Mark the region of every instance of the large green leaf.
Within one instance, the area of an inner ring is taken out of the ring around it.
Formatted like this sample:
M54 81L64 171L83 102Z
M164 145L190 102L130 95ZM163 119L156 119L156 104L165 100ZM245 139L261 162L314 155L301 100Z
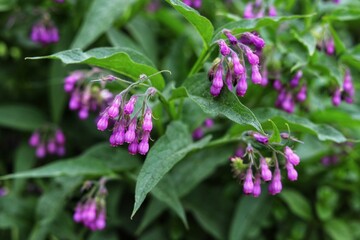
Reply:
M37 129L46 124L46 118L41 111L36 108L32 106L26 105L2 105L0 108L0 126L7 127L20 130L33 131Z
M136 0L117 0L109 1L97 0L93 0L93 1L86 15L82 25L75 38L72 44L72 48L84 48L90 45L94 41L102 34L110 28L113 22L123 14Z
M287 189L286 189L282 191L282 192L279 196L281 197L288 206L293 213L302 218L305 220L310 220L312 217L311 207L309 203L306 198L299 193L295 191Z
M251 229L252 224L256 224L256 222L260 216L264 218L264 213L269 212L265 210L270 208L271 204L269 204L269 200L267 195L263 193L259 198L254 198L251 196L243 196L239 201L235 210L234 214L230 228L229 235L229 240L233 240L244 239L249 232L250 227Z
M79 157L51 163L45 166L22 172L11 174L1 177L1 179L22 178L36 178L47 177L70 176L80 176L84 175L97 176L110 175L114 174L114 171L124 171L132 169L138 166L139 162L136 157L129 155L125 149L119 148L118 149L112 148L106 144L102 144L94 147Z
M15 156L14 173L19 172L27 170L31 168L34 164L36 160L34 153L34 151L28 144L24 143L23 143L16 149ZM17 179L14 181L13 192L16 194L20 194L23 189L24 189L25 185L25 179Z
M350 240L354 239L352 234L351 229L347 223L343 220L337 219L331 219L331 220L325 223L325 230L332 240Z
M166 173L170 171L176 163L183 159L188 153L196 149L199 149L203 147L209 142L210 138L205 138L199 142L193 143L189 132L186 126L180 122L172 122L168 127L166 132L154 145L149 152L141 170L138 176L135 192L135 202L132 217L135 214L145 199L146 195L156 186Z
M310 56L311 56L314 54L316 46L316 40L313 35L309 32L307 32L303 34L300 35L298 32L294 31L292 33L297 40L306 47Z
M213 97L210 93L210 83L207 79L206 74L197 74L187 79L184 84L188 95L193 101L201 107L204 112L213 115L217 115L221 114L233 121L240 124L246 124L252 126L256 129L261 132L263 131L261 125L255 116L250 109L243 105L235 95L235 94L230 92L224 87L219 97Z
M203 41L205 48L207 48L211 40L214 30L214 29L210 21L206 18L200 15L197 11L183 3L182 1L178 0L165 0L171 5L189 21L196 29L200 35Z
M305 118L297 116L293 114L288 114L282 111L276 109L270 108L261 108L254 110L255 115L257 116L260 122L264 123L264 128L271 128L268 122L268 118L275 122L278 127L282 129L286 129L285 123L288 123L291 129L297 131L310 133L316 135L319 139L323 141L328 140L340 143L341 142L345 142L346 138L339 131L328 125L322 124L316 124Z
M133 79L137 80L141 74L151 75L158 72L153 63L147 57L132 49L126 48L97 48L84 52L79 49L68 50L60 52L47 56L26 58L29 59L58 59L67 64L87 64L104 68L120 73ZM160 90L164 89L165 83L161 73L151 77L151 81L154 86Z

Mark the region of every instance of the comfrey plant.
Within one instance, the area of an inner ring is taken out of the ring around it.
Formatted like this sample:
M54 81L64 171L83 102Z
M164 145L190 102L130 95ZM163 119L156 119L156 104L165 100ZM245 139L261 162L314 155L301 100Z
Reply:
M202 2L202 0L183 0L184 3L189 6L195 8L201 8Z
M251 79L254 84L262 84L262 77L260 73L260 65L261 50L265 45L265 41L255 33L248 32L241 34L240 39L236 38L229 30L224 30L223 32L226 36L230 44L229 44L224 40L219 40L218 42L220 54L220 58L217 58L214 62L208 73L209 78L212 82L210 93L214 96L218 96L225 83L231 92L235 86L237 95L241 97L245 95L248 87L247 80L247 72L244 54L248 62L251 66ZM254 53L253 47L255 49Z
M30 137L28 142L30 146L36 149L36 156L39 158L44 158L47 154L60 156L64 156L65 154L65 143L66 139L64 134L60 128L55 128L47 126L45 126L35 131Z
M149 150L149 146L150 134L153 127L152 120L152 112L148 102L150 98L156 94L156 89L144 83L149 79L146 75L142 75L138 81L129 85L128 87L115 96L112 102L100 114L97 124L97 130L104 131L109 127L111 122L112 133L109 140L111 146L119 146L128 143L128 150L130 154L134 155L138 153L144 156ZM148 90L143 94L135 94L131 95L131 91L139 86L146 86ZM139 109L134 108L136 103L140 105ZM124 80L117 78L117 80L124 81Z
M107 195L107 190L105 186L106 180L104 177L97 182L92 182L88 181L84 183L82 190L87 192L83 197L76 207L73 215L73 219L76 223L80 223L89 229L93 231L102 230L106 227L106 203L105 199Z
M202 125L198 127L193 131L192 136L194 140L198 140L202 138L207 130L211 129L214 125L214 120L210 118L207 118L202 124Z
M40 20L32 26L30 37L33 42L42 44L43 45L47 45L52 43L56 43L58 42L60 37L59 34L58 30L54 23L50 18L50 17L47 13L44 18Z
M287 171L287 176L290 181L296 181L298 177L298 174L295 168L300 162L299 156L287 145L289 141L298 141L285 132L281 134L282 139L287 141L283 144L270 144L268 136L255 132L245 132L244 141L247 145L246 148L240 146L236 151L234 156L230 159L233 172L235 177L243 183L243 192L248 195L252 195L257 198L261 193L261 182L268 182L268 192L272 195L280 193L282 189L281 172L281 166L285 167ZM271 157L266 157L261 154L264 149L271 153ZM284 158L284 162L280 160ZM274 170L270 171L272 167Z
M102 111L108 103L110 101L113 99L112 93L105 89L106 82L113 80L113 76L109 75L105 77L101 78L100 85L90 80L104 73L100 69L96 68L91 69L93 70L78 70L73 72L64 79L64 89L70 96L69 105L69 109L73 111L78 111L78 117L82 120L87 119L90 111L96 112L98 111Z
M350 70L348 67L345 71L342 88L338 87L337 86L334 92L333 91L332 100L332 104L335 106L339 106L340 104L343 100L347 103L349 104L353 103L354 100L355 90Z
M246 5L244 10L243 17L246 19L261 18L265 16L266 15L272 17L278 16L277 15L277 11L274 5L269 5L261 0L255 0L257 1L250 2Z

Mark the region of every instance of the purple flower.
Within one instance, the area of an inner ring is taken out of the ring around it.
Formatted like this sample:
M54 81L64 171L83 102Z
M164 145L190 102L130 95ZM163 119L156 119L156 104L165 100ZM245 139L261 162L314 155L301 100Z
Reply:
M282 90L283 87L281 81L278 79L276 79L273 84L273 88L278 91Z
M277 11L275 7L276 6L271 5L269 8L268 16L269 15L271 17L276 17L277 15Z
M247 84L246 77L246 73L245 73L241 75L236 87L236 91L237 95L243 97L246 93L248 85Z
M329 55L333 55L335 52L335 48L334 41L332 37L330 37L326 42L325 40L325 45L326 53Z
M294 153L290 147L286 146L284 150L285 157L287 161L288 162L295 166L296 166L300 163L300 159L299 156Z
M293 89L294 88L298 86L299 84L299 82L303 74L301 70L299 70L293 78L292 80L291 78L290 85Z
M231 90L232 92L233 86L233 77L231 71L228 69L226 73L225 82L230 92Z
M196 128L193 132L192 135L192 136L194 140L198 140L202 138L204 135L204 133L201 127Z
M31 147L35 147L39 145L40 144L41 136L40 138L40 133L37 131L35 131L31 136L29 140L29 144Z
M243 18L248 19L254 18L253 8L253 4L252 3L248 3L245 7L244 11Z
M296 97L297 101L302 102L306 100L307 94L307 89L306 85L303 85L300 90L297 94Z
M130 143L134 142L135 138L136 138L136 134L135 132L137 124L137 120L135 116L133 119L134 120L131 120L130 124L127 131L126 130L125 137L125 142Z
M45 143L41 143L41 144L37 146L36 151L36 156L39 158L44 158L46 155L46 148L44 144Z
M294 167L294 165L289 162L287 162L286 165L287 172L288 178L290 181L296 181L298 177L298 174Z
M138 146L138 151L141 155L145 155L149 150L149 144L148 142L150 137L150 133L148 132L144 132L141 140Z
M56 152L57 148L56 144L55 139L50 139L47 144L47 149L48 153L53 154Z
M332 104L335 106L339 106L341 102L341 89L339 88L337 88L334 93L332 97Z
M265 158L260 158L260 162L261 176L264 181L270 181L272 178L272 173L269 168Z
M259 63L259 59L257 55L253 53L253 51L248 47L245 48L245 53L247 57L250 64L253 65L258 65Z
M220 88L220 90L223 86L223 78L222 80L223 74L223 68L221 64L220 64L218 68L215 73L214 80L213 78L212 86L216 87L214 88Z
M261 84L262 80L261 74L260 74L259 70L258 65L252 65L252 82L255 84Z
M108 125L108 123L109 117L107 113L104 113L100 118L97 123L97 129L101 131L103 131L107 129Z
M263 144L268 144L269 139L268 138L268 137L263 135L259 133L254 133L253 136L256 141Z
M249 168L248 169L246 173L245 180L243 186L243 192L246 194L252 194L254 189L253 176L252 170L251 167Z
M230 49L227 45L225 41L221 39L221 40L218 41L219 49L220 47L220 53L224 56L228 56L226 55L230 54Z
M232 52L231 56L232 58L234 74L238 76L240 76L240 75L245 73L245 69L241 64L237 55L235 52Z
M212 128L214 124L214 120L210 118L209 118L205 119L205 120L203 125L207 128Z
M137 154L138 150L138 142L136 138L136 136L133 141L133 142L130 143L128 147L128 152L132 155L133 155Z
M132 114L133 110L134 112L134 107L138 97L136 95L132 95L134 96L131 96L130 100L128 101L124 107L124 113L128 115Z
M282 188L281 177L281 173L279 168L276 168L274 172L274 176L271 182L268 186L268 190L271 195L275 195L281 192Z
M228 39L229 41L232 45L236 45L238 41L236 37L232 35L230 31L226 29L224 30L223 31L223 32Z
M152 113L150 108L147 108L146 113L145 111L144 118L142 128L145 131L149 131L149 132L151 131L153 127L152 120Z
M256 174L254 183L253 192L252 191L253 197L259 197L261 194L261 179L259 174Z

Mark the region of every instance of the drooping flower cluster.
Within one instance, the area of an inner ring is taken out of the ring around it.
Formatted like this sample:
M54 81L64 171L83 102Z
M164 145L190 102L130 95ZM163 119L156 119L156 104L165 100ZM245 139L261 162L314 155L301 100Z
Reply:
M235 176L243 183L243 192L248 195L252 195L257 198L261 193L261 182L268 182L268 192L272 195L280 193L282 189L281 173L280 166L281 164L278 157L280 155L285 160L283 164L287 171L287 176L290 181L296 181L298 177L298 174L295 168L300 162L299 156L293 152L293 150L288 146L284 146L282 150L277 150L273 147L269 147L269 138L265 135L255 132L248 132L247 134L251 139L247 139L247 148L239 147L236 151L234 157L230 158L231 166ZM259 149L263 146L268 147L273 153L273 157L271 158L263 156ZM289 140L297 140L286 134L281 134L282 138ZM274 170L270 171L273 166ZM260 147L252 147L258 145ZM250 142L256 142L253 144Z
M31 40L36 43L39 43L43 45L47 45L53 43L57 43L59 40L59 33L57 28L51 20L42 20L33 25L30 36Z
M128 150L130 154L134 155L138 153L144 156L149 150L149 144L150 134L153 127L152 120L152 112L147 102L151 96L155 95L156 89L152 87L149 87L144 94L138 95L135 94L128 98L131 89L140 84L148 77L141 77L139 81L130 85L130 86L117 95L116 95L114 99L105 110L101 112L97 125L98 130L103 131L109 127L110 120L115 122L112 129L112 133L109 140L111 146L119 146L128 143ZM138 101L141 105L140 109L136 110L135 105Z
M202 2L202 0L183 0L184 3L189 6L197 9L201 8Z
M333 93L332 100L332 104L335 106L339 106L342 100L349 104L353 103L354 100L355 90L353 83L351 74L350 69L347 68L345 72L344 77L342 89L339 87L337 87Z
M73 111L78 111L78 117L82 120L87 119L90 111L94 112L103 110L104 108L113 97L112 93L105 89L104 87L107 81L111 81L115 79L113 76L109 75L101 79L101 83L100 86L94 82L89 80L101 74L101 70L97 68L93 68L92 70L78 70L73 72L64 79L64 89L70 96L69 105L69 109Z
M285 84L283 83L279 80L278 79L274 80L273 84L273 88L278 92L278 96L276 101L275 104L276 107L285 111L289 113L293 113L295 109L295 104L297 103L301 103L305 101L307 97L307 87L305 83L301 84L300 83L301 77L302 79L303 74L301 70L300 70L296 72L296 73L290 81L290 82Z
M218 43L221 57L214 61L213 65L210 69L208 74L212 84L209 92L214 96L218 96L220 93L225 83L231 92L235 86L238 97L239 96L244 96L248 87L246 65L244 55L245 55L248 62L251 66L251 79L254 84L262 84L263 79L260 73L259 64L260 62L261 50L265 45L265 41L255 33L246 32L242 34L239 40L228 30L224 30L223 32L226 36L230 44L227 44L225 40L219 40ZM256 52L252 49L253 47Z
M84 196L83 200L78 203L76 207L74 212L73 219L76 223L80 223L89 229L93 231L102 230L106 227L106 204L105 199L107 192L105 185L105 180L101 179L98 183L93 184L88 182L84 184L89 192L88 194Z
M65 155L65 140L66 142L65 136L61 130L59 128L54 130L53 128L52 128L45 127L35 131L30 137L28 142L31 147L36 148L36 156L39 158L44 158L47 154L61 156Z
M246 19L261 18L265 16L267 12L267 16L273 17L277 16L277 11L274 5L268 5L261 0L255 0L255 2L251 2L246 5L244 11L243 17Z
M198 140L202 138L203 137L205 133L204 133L207 129L211 129L213 127L214 123L213 119L209 118L207 118L200 127L198 127L193 131L192 136L194 140Z
M330 152L325 156L324 155L321 159L321 163L325 166L329 166L338 164L343 158L346 159L349 155L350 153L354 151L354 143L350 142L343 142L345 143L340 143L332 144L330 148Z

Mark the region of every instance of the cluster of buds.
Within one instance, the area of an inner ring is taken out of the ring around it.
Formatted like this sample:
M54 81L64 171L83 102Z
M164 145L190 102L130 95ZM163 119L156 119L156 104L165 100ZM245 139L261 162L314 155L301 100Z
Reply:
M344 101L349 104L353 103L354 100L355 90L352 79L351 73L349 69L346 69L343 82L343 86L342 89L339 87L336 88L333 94L332 99L332 104L335 106L339 106L342 100L346 100Z
M202 2L202 0L183 0L184 3L189 6L197 9L201 8Z
M212 83L210 90L210 93L214 96L218 96L220 93L225 83L231 92L235 86L236 90L236 94L241 97L245 95L248 87L247 80L247 74L244 55L245 55L251 67L252 74L251 75L251 79L254 84L262 84L263 79L260 73L259 65L260 51L265 45L265 41L255 33L246 32L242 34L239 40L228 30L224 30L223 32L228 39L230 44L227 44L225 40L219 40L218 43L221 57L216 59L213 64L208 73L209 79ZM256 52L254 52L251 46L255 48Z
M203 138L204 135L206 130L209 129L210 129L214 126L214 122L213 119L207 117L200 127L198 127L193 131L192 136L194 140L198 140L202 138Z
M82 223L84 226L93 231L102 230L106 227L106 205L105 198L107 194L107 190L105 186L105 180L101 179L99 182L94 184L90 182L85 183L83 188L84 188L90 192L84 196L84 197L77 205L73 216L73 220L77 223Z
M100 80L100 85L95 83L94 81L90 81L90 78L93 78L101 73L101 70L97 68L93 68L92 70L78 70L73 72L64 79L64 89L69 95L70 93L69 109L73 111L78 111L78 117L82 120L88 119L90 110L94 112L103 110L107 103L112 100L113 96L107 89L104 89L106 82L114 79L114 76L109 75Z
M342 158L348 158L349 154L354 151L354 143L350 142L345 142L343 143L338 143L334 144L330 147L331 151L329 154L321 158L321 163L325 166L329 166L338 164Z
M130 154L134 155L138 153L144 156L149 150L149 144L150 134L153 127L152 120L152 113L151 109L148 105L148 101L150 97L155 95L156 89L152 87L148 87L145 94L133 95L129 98L128 97L130 90L139 85L142 85L144 81L148 79L144 74L138 82L132 83L130 86L114 97L114 99L105 110L101 112L97 125L97 130L104 131L109 127L109 120L115 122L112 128L112 133L109 140L111 146L119 146L128 143L128 150ZM135 111L135 105L137 102L141 105L140 109ZM142 98L142 102L138 101Z
M289 113L293 113L295 109L295 104L297 103L301 103L305 101L307 97L307 88L306 84L304 84L300 85L300 81L302 77L303 74L301 70L300 70L296 72L296 73L290 81L289 83L285 84L284 84L279 80L278 79L274 80L273 84L273 88L278 92L278 96L276 101L275 104L276 107L285 111Z
M269 140L268 136L255 132L248 132L247 136L251 138L247 140L247 148L240 147L236 150L235 154L230 160L232 169L235 177L239 179L243 184L243 192L248 195L252 195L257 198L261 193L261 182L268 182L268 192L272 195L279 194L282 190L280 163L278 156L279 154L285 160L283 164L287 171L287 176L290 181L296 181L298 178L298 174L295 168L300 162L299 156L293 152L293 151L290 147L286 146L281 150L276 150L274 146L270 146ZM260 145L259 148L264 146L271 150L273 154L273 158L264 157L258 149L253 147L251 142L255 142L255 145ZM281 135L283 139L297 141L293 138L286 133L282 133ZM274 170L270 171L273 166Z
M35 131L30 137L28 142L31 147L36 148L36 156L39 158L44 158L47 154L54 155L63 156L65 153L65 137L61 129L56 129L45 127Z
M39 44L45 45L53 43L57 43L59 40L59 33L57 28L51 20L45 19L47 20L42 20L33 25L30 36L31 40L36 43L41 43Z
M274 5L270 5L268 6L260 0L256 0L255 2L248 3L245 7L244 11L243 18L248 19L260 18L264 17L267 12L268 17L269 16L272 17L276 17L277 15L277 11Z

